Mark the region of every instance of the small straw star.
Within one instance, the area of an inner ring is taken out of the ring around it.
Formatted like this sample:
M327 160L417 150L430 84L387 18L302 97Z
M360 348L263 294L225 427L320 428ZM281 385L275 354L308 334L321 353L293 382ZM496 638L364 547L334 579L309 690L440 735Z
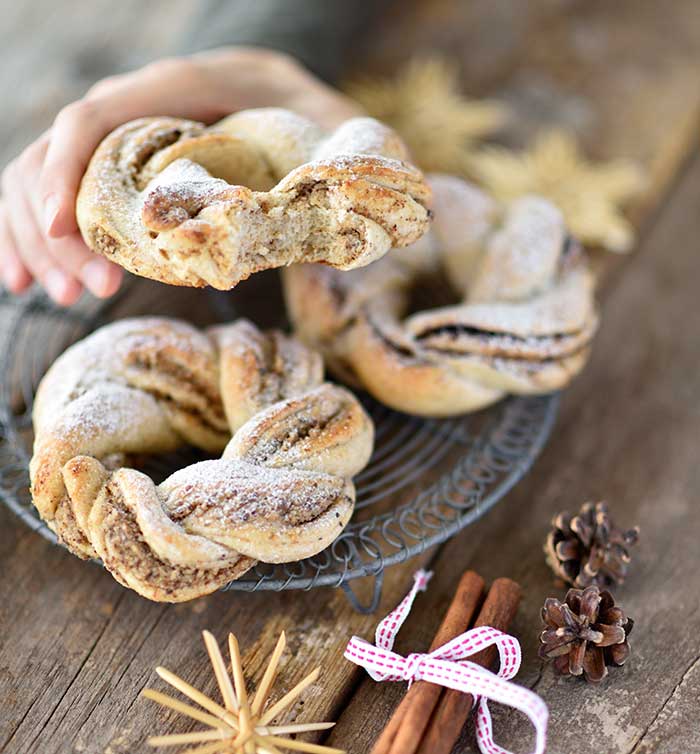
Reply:
M502 127L508 119L508 111L505 105L491 100L476 100L465 97L461 91L457 69L446 60L438 57L412 59L392 78L385 79L366 77L349 82L346 88L347 93L364 107L368 114L384 122L396 130L408 146L413 159L425 170L463 173L467 171L469 155L479 142Z
M163 680L199 706L195 707L161 692L148 688L143 691L143 696L208 726L206 730L149 737L148 744L154 747L166 747L196 744L194 748L187 749L183 754L281 754L284 749L312 754L345 754L342 750L286 737L292 734L330 729L336 723L273 724L274 720L294 702L304 690L319 678L320 668L315 669L278 701L265 710L277 673L280 658L287 644L284 631L280 636L261 681L251 702L247 692L238 642L233 634L229 634L228 641L231 665L230 676L217 642L209 631L203 631L203 637L221 694L223 706L207 696L170 671L158 666L155 671Z
M634 229L619 209L630 199L644 189L647 180L639 166L627 160L594 163L585 158L573 134L560 129L552 129L539 135L529 149L519 152L496 146L488 146L470 156L470 173L478 183L500 201L508 202L524 194L539 194L549 199L561 210L573 235L585 244L600 245L611 251L622 252L629 250L634 242Z

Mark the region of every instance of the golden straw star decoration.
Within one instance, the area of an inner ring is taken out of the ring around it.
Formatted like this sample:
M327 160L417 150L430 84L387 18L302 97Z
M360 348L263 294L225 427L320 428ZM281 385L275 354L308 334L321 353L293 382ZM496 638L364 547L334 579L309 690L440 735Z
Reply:
M302 692L317 680L321 668L315 669L279 700L266 708L270 691L275 680L280 659L286 645L284 631L280 636L261 681L251 701L248 697L238 642L233 634L229 634L228 640L232 673L230 677L216 639L209 631L203 631L204 640L222 696L223 707L164 667L156 667L156 674L200 707L195 707L163 693L147 688L142 692L145 697L208 726L207 730L149 737L148 742L152 747L163 747L198 744L195 748L188 749L182 754L280 754L284 749L312 754L346 754L342 750L285 737L291 734L330 729L335 723L272 724L276 718L293 703Z
M364 107L368 114L384 122L396 130L407 144L415 161L425 170L464 173L467 167L468 157L477 142L500 128L508 118L505 106L489 100L472 100L464 97L460 91L457 69L440 58L412 59L393 79L360 78L346 85L346 92Z
M554 128L539 135L529 150L517 152L500 147L486 147L470 157L470 173L480 185L500 200L506 202L524 194L535 193L546 197L560 208L573 235L585 244L602 246L611 251L620 252L628 251L634 242L633 228L621 212L621 207L633 196L643 189L646 183L645 177L638 165L626 160L594 163L585 159L572 133Z

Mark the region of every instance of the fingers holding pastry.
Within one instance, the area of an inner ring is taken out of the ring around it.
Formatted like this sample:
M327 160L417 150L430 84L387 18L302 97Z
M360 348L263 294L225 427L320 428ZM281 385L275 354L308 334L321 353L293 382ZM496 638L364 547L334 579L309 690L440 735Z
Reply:
M41 284L56 303L66 306L75 302L82 292L84 286L97 296L111 295L118 287L123 274L120 268L110 262L95 255L87 247L78 233L72 233L58 239L49 238L45 229L44 207L37 189L49 142L49 135L45 134L25 150L19 158L9 164L3 173L2 183L4 196L0 221L0 233L2 240L3 277L10 291L20 292L28 286L33 278Z
M39 226L26 190L25 176L32 168L32 163L23 157L9 165L2 174L2 191L15 248L25 268L46 290L54 301L62 305L68 305L74 302L80 294L82 287L75 277L63 269L53 256Z
M64 106L49 129L5 169L0 217L0 279L13 294L23 292L35 278L58 304L68 305L77 300L84 287L98 297L110 296L119 288L123 273L116 265L90 254L78 230L75 206L81 181L94 150L106 135L116 127L135 118L165 114L211 123L226 114L245 108L266 105L287 106L332 125L359 113L350 101L320 81L289 56L269 50L249 48L225 48L188 57L161 59L130 73L109 77L96 83L83 98Z
M185 58L160 60L131 73L107 78L98 83L81 99L69 104L60 111L53 125L37 192L43 207L46 233L55 239L78 231L75 215L75 203L81 180L93 152L104 136L120 124L138 117L167 113L175 115L213 118L221 110L208 104L206 90L197 86L203 82L197 75L197 66Z
M83 98L67 105L59 113L53 125L38 189L46 233L56 238L76 232L75 202L82 177L92 154L102 139L117 126L136 118L163 114L211 122L230 112L247 107L267 105L299 105L303 110L316 113L334 112L335 121L358 114L356 106L320 81L289 57L272 51L243 48L229 48L187 57L164 58L129 73L106 78L96 83Z

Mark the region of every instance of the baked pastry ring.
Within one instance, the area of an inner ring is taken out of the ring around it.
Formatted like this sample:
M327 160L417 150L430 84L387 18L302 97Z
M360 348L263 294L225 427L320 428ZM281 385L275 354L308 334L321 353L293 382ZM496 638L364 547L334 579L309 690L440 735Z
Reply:
M430 192L420 171L407 162L407 150L395 132L371 118L352 118L327 136L312 122L284 109L271 108L241 111L209 127L193 121L165 117L140 119L123 125L107 136L94 153L83 179L77 201L78 224L87 245L133 273L171 284L229 289L256 272L297 262L322 262L344 270L365 266L391 249L415 242L428 228Z
M538 394L564 387L584 366L597 325L593 279L584 252L567 234L561 213L548 201L534 196L523 197L504 208L474 186L452 176L436 175L429 179L433 190L435 218L430 232L412 247L395 252L365 269L343 273L317 265L301 265L284 270L285 294L290 317L300 338L323 352L330 370L352 384L361 385L384 404L408 413L435 416L455 415L485 407L509 393ZM444 276L463 302L410 314L411 295L436 273Z
M320 551L337 537L352 515L355 493L351 478L367 464L373 445L373 424L355 397L345 389L323 381L323 367L320 355L276 331L263 333L244 320L203 332L178 320L146 317L123 320L106 326L66 350L51 367L38 387L33 414L35 440L30 472L34 502L43 518L73 552L83 558L99 556L118 582L153 600L175 602L207 594L242 574L259 560L274 563L302 559ZM186 443L223 456L184 467L157 485L147 475L126 466L130 455L171 451Z

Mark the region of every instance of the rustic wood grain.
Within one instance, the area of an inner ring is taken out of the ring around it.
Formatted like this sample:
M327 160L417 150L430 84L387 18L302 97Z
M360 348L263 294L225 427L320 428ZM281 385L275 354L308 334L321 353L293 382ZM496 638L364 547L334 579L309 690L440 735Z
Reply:
M526 650L521 680L541 692L552 709L550 754L699 752L691 722L700 682L696 561L698 476L697 455L700 353L697 300L700 166L695 165L657 218L653 217L690 150L699 121L700 5L691 0L660 6L655 2L472 0L413 0L398 4L357 59L385 72L412 50L438 49L461 59L469 91L505 96L519 114L509 140L521 140L546 121L576 126L589 149L600 157L622 154L643 161L652 175L649 188L636 207L635 222L645 230L642 252L606 282L604 324L589 370L566 395L558 428L536 470L488 516L443 547L433 565L437 574L396 644L400 652L428 646L463 569L474 566L489 580L505 574L523 583L525 601L513 628ZM219 594L182 606L153 605L122 589L103 571L43 542L0 506L0 751L10 754L74 752L120 754L144 751L147 734L187 729L185 723L137 696L146 684L164 688L151 669L161 663L211 693L215 685L198 632L207 627L221 640L230 629L238 634L247 668L258 677L281 628L287 632L290 650L283 659L279 689L288 689L318 663L326 673L294 711L299 719L341 719L330 740L356 754L365 754L402 694L401 685L374 685L342 659L342 647L352 633L370 636L376 619L355 615L340 592ZM198 3L185 1L119 2L3 3L3 79L0 83L6 117L0 121L1 160L7 159L50 123L53 112L100 77L172 50ZM617 595L636 621L633 658L599 690L559 680L535 658L538 611L544 596L556 593L539 552L549 518L556 510L605 495L622 522L642 524L642 541L628 585ZM411 572L431 558L432 553L388 571L381 611L391 606L409 585ZM502 743L525 752L529 733L518 717L497 710L494 719ZM475 751L468 729L459 751Z

